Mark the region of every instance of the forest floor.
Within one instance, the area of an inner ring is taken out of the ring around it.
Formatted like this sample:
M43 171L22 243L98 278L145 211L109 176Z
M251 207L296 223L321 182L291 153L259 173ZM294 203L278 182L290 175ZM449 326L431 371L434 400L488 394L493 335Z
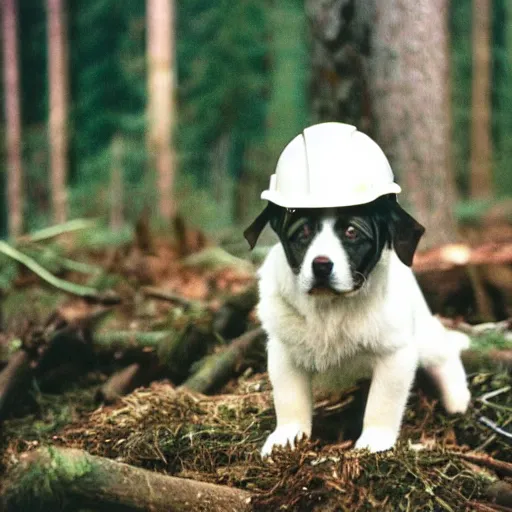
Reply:
M17 244L15 250L77 288L65 291L42 280L37 265L30 270L7 257L2 262L2 330L0 334L0 511L51 510L274 510L512 511L512 345L510 316L510 260L502 256L512 249L506 240L492 242L494 250L453 246L448 252L423 254L416 261L417 274L431 306L450 323L472 334L473 348L464 356L473 399L467 415L446 416L426 375L419 374L410 399L397 448L379 455L351 449L360 431L368 382L359 382L337 393L316 394L313 440L301 442L296 451L276 450L270 460L262 460L258 451L275 424L270 387L265 370L265 338L255 319L255 264L233 256L178 222L174 240L155 236L140 222L133 238L111 245L87 243L74 231L33 237ZM493 257L471 263L490 251ZM204 481L217 487L193 487ZM482 327L471 327L481 320L490 320ZM194 493L183 498L188 484ZM154 480L162 475L181 478Z

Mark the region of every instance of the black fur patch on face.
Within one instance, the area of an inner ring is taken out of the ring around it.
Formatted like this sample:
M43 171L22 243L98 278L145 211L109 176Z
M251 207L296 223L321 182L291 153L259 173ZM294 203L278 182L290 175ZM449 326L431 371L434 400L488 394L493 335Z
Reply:
M357 233L364 235L357 243L353 235L347 234L354 259L360 261L353 266L361 269L356 271L367 276L380 257L383 247L386 242L395 249L397 255L404 265L411 266L414 254L425 228L420 224L397 203L395 195L391 194L379 198L368 204L337 209L341 226L341 217L351 214L356 225L352 226ZM308 247L314 236L321 228L320 218L326 211L322 209L288 209L269 202L265 208L243 233L252 250L265 226L269 222L279 237L284 249L288 262L294 273L298 273ZM372 242L374 254L369 248L366 242Z
M374 202L362 206L339 208L335 210L335 231L349 259L353 276L354 282L360 286L368 276L380 257L385 243L389 240L386 218L383 208L379 207L380 203ZM277 234L283 246L286 257L291 269L295 274L299 273L306 253L315 236L322 229L322 219L326 213L325 209L281 209L274 211L271 221L271 226Z
M359 207L340 208L336 210L335 231L348 257L353 280L357 289L361 287L379 260L385 244L390 242L389 230L385 212L374 203L370 203Z
M279 212L271 219L270 224L278 236L284 249L287 260L293 272L298 274L308 248L315 236L321 228L320 220L322 212L322 209L289 209L281 208Z

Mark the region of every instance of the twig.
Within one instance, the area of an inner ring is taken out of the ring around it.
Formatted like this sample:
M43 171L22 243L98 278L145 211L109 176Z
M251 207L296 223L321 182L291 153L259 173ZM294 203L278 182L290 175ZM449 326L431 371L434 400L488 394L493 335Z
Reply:
M149 297L163 300L176 303L186 308L187 309L200 304L198 301L193 301L173 292L165 290L150 286L145 286L141 288L141 292L146 296Z
M251 507L251 495L244 490L187 479L168 476L142 469L101 457L93 456L82 450L65 448L47 447L25 454L22 461L10 471L3 492L0 507L7 512L19 512L31 510L54 510L61 507L64 501L70 509L83 508L137 512L149 511L156 512L181 511L190 510L204 512L249 511Z
M6 243L0 240L0 252L24 265L45 281L57 288L68 293L88 298L99 298L99 294L96 289L72 283L56 277L40 265L34 260Z
M490 392L485 394L478 398L479 402L480 401L489 407L501 410L512 413L512 408L498 404L493 403L488 401L489 399L499 395L505 393L509 392L512 388L512 386L506 386L504 387Z
M244 360L248 352L256 346L264 341L266 336L262 328L256 328L234 340L223 350L208 357L206 359L198 371L185 382L182 387L202 393L207 393L222 386L232 377L238 364Z
M501 428L494 422L488 418L484 416L483 416L479 418L479 421L490 428L495 432L506 438L511 441L512 441L512 433L505 430Z
M475 501L470 501L466 503L470 507L465 509L477 512L511 512L511 509L508 507L503 507L499 505L493 504L484 503Z
M476 464L484 466L499 472L507 476L512 476L512 463L507 462L496 459L486 454L482 454L471 452L467 453L452 451L447 452L452 455L463 459Z

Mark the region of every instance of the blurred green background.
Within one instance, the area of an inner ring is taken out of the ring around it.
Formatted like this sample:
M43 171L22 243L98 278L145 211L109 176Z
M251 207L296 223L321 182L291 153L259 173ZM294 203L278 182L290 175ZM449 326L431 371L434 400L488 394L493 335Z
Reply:
M188 0L175 3L176 103L175 149L177 158L176 193L177 208L188 221L208 231L246 222L262 207L258 198L284 145L304 127L322 117L316 108L311 64L313 48L308 6L297 0L217 0ZM108 216L110 172L116 139L122 141L121 164L124 182L125 220L130 223L155 202L155 175L147 157L146 142L147 65L146 52L146 3L141 0L72 0L66 3L69 65L68 171L69 217ZM472 0L449 1L453 170L458 194L455 209L459 216L470 215L512 192L512 8L506 0L495 0L491 5L491 110L493 195L483 201L472 197L469 189L472 70ZM49 225L52 218L49 180L47 42L47 9L43 0L19 0L17 13L22 127L22 154L24 173L24 230L31 230ZM1 235L7 236L6 155L2 146L2 204L0 224Z

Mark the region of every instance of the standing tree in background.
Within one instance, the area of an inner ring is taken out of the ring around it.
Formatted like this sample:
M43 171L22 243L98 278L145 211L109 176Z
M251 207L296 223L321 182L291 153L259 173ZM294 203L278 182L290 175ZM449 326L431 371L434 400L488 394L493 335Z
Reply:
M470 192L472 198L490 198L492 193L491 129L490 119L491 107L491 95L490 91L491 81L491 0L473 0L473 58L471 124L471 149Z
M366 132L371 129L371 117L367 70L367 59L370 50L369 39L373 21L373 1L333 0L306 0L306 9L311 35L311 93L313 116L316 122L330 121L334 120L356 125Z
M175 45L174 40L174 0L147 0L147 53L148 73L147 142L149 158L157 172L157 183L158 203L160 215L165 219L171 219L175 208L173 193L173 186L175 171L175 157L171 141L173 137L176 104L174 98L175 79L174 64Z
M453 241L456 237L456 226L453 210L456 197L450 150L451 142L451 122L448 15L448 0L395 0L391 2L375 2L376 14L371 47L370 69L373 113L376 125L375 136L387 155L404 191L404 198L418 219L427 229L422 245L426 248Z
M67 36L65 6L65 0L47 0L48 30L48 69L49 91L49 131L51 182L51 192L54 222L59 223L65 222L67 217L67 192L66 188L68 161L68 136L67 129L68 107L68 69Z
M22 192L23 174L21 159L21 124L18 55L17 28L17 9L16 0L2 0L3 33L3 51L5 110L6 126L7 164L7 195L9 226L9 235L14 238L22 233L23 225L23 196Z

